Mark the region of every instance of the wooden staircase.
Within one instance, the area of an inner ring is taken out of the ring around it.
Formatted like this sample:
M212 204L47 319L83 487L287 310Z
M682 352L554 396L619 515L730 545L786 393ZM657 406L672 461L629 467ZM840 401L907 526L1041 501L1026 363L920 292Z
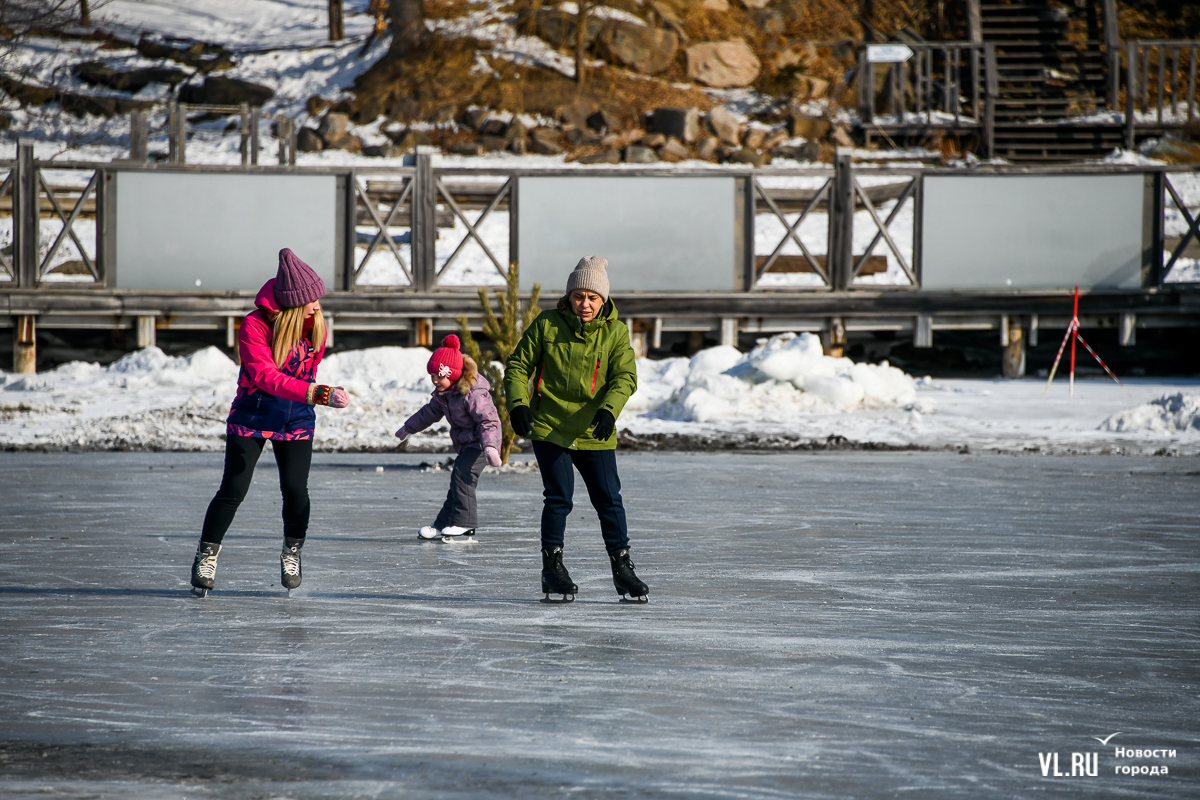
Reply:
M1010 161L1050 163L1100 157L1123 144L1121 123L1104 119L1110 78L1105 43L1103 0L986 0L979 5L982 40L995 48L998 85L994 115L994 155ZM1101 116L1084 125L1066 121L1090 116Z

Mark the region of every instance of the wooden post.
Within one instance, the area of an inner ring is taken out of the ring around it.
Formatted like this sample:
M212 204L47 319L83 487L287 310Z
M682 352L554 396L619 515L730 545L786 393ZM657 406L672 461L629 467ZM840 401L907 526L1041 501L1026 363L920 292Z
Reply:
M168 131L169 147L168 162L176 164L186 163L186 116L184 106L177 102L171 102L168 107Z
M842 358L846 341L846 331L843 319L840 317L833 317L828 320L826 335L826 342L824 348L824 354L836 358Z
M1038 347L1038 338L1039 318L1037 314L1030 315L1029 324L1029 330L1027 338L1028 345L1034 347Z
M641 319L634 319L629 321L628 327L630 339L630 343L636 358L642 358L648 356L648 327L646 322Z
M140 349L156 345L156 316L137 316L137 348Z
M298 126L294 120L289 120L288 125L288 166L295 166L297 157L298 133Z
M693 330L688 332L687 356L691 356L700 351L704 347L705 331Z
M14 231L15 280L17 288L36 288L38 280L40 229L40 215L38 195L38 175L34 155L34 145L32 140L19 138L14 193Z
M415 288L420 292L431 291L436 284L436 206L437 190L432 168L432 148L418 147L416 154L416 167L413 190L411 199L413 214L411 233L413 269Z
M869 135L869 128L874 122L875 90L872 63L868 61L867 50L865 44L860 51L857 77L858 85L858 108L862 126L865 134Z
M1114 113L1118 107L1119 76L1120 68L1120 34L1115 0L1102 0L1103 8L1103 37L1108 74L1109 92L1109 107Z
M83 26L90 26L90 12L88 0L80 0L80 24Z
M335 322L334 315L330 313L322 312L325 320L327 333L326 342L326 347L330 349L334 347L334 338Z
M924 314L918 314L915 320L914 329L914 339L913 346L917 348L932 348L932 319L930 315Z
M835 291L845 291L851 282L853 267L853 237L854 187L852 169L852 149L840 147L835 150L835 174L829 213L829 252L827 258L827 267L831 289Z
M261 106L253 106L250 111L250 137L249 141L250 159L250 164L256 166L258 162L260 144L259 137L259 132L261 121Z
M967 28L967 35L968 41L977 44L983 42L982 30L981 7L981 0L967 0L966 6Z
M231 350L232 361L236 364L241 365L240 354L240 347L238 346L237 337L241 324L241 319L233 317L226 317L226 340L227 348Z
M148 159L148 119L145 110L133 110L130 114L130 161L137 163L146 163Z
M32 374L36 373L36 316L28 315L17 316L17 323L14 329L13 348L13 371L17 373Z
M239 122L240 136L239 151L242 166L248 166L250 162L249 131L249 104L244 102L240 104Z
M1134 346L1136 343L1136 313L1121 313L1120 319L1119 342L1121 346L1126 347Z
M1138 81L1137 54L1137 45L1133 42L1127 42L1126 49L1126 92L1125 115L1125 146L1127 150L1133 150L1135 142L1134 127Z
M340 41L344 39L344 25L343 0L328 0L328 11L329 37L331 41Z
M1007 379L1016 379L1024 377L1026 373L1026 350L1024 332L1018 324L1008 326L1008 338L1003 351L1002 364L1003 376Z
M984 47L985 93L984 126L984 149L986 158L993 158L995 154L995 103L999 93L999 85L998 66L995 46L994 42L986 42Z
M738 320L735 318L721 318L720 343L723 346L731 346L736 348L738 344Z
M421 346L428 347L432 346L432 340L433 320L428 318L415 318L410 321L410 329L409 346L414 347Z
M652 347L655 349L661 349L662 345L662 332L663 322L661 317L657 317L653 319Z
M279 166L286 166L288 163L288 141L290 137L290 128L292 123L290 119L278 120L276 129L278 144L277 158Z

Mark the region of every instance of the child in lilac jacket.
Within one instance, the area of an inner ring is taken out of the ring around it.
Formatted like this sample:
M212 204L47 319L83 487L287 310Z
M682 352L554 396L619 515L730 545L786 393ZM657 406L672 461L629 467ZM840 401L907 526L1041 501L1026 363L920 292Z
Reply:
M417 535L422 539L442 538L446 542L457 536L473 536L477 525L476 486L485 463L500 467L501 423L491 396L489 382L480 375L473 359L462 354L459 338L451 333L426 363L435 388L431 400L408 419L395 435L402 440L411 434L424 430L444 417L449 422L451 439L457 454L447 497L432 526L423 526Z

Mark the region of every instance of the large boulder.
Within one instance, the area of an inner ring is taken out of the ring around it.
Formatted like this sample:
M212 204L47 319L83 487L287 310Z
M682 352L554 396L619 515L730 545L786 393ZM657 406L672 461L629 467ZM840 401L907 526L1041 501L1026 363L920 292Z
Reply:
M318 152L324 149L325 145L321 136L313 129L307 127L303 127L298 131L297 140L297 148L302 152Z
M578 28L577 16L555 8L541 8L534 12L528 9L522 10L518 15L518 29L535 34L555 47L575 47ZM605 21L593 14L588 17L585 33L585 44L590 47L595 42L605 25Z
M698 139L700 132L700 119L699 110L694 107L685 108L661 107L653 112L651 122L653 131L668 136L672 136L686 143L692 143Z
M88 84L105 86L113 89L135 93L151 83L162 83L174 86L186 80L189 74L181 69L170 67L156 67L128 70L124 70L107 66L100 62L85 62L74 67L73 71L79 79Z
M793 114L788 121L789 134L793 137L800 137L810 140L820 140L828 134L831 126L828 120L801 114Z
M724 107L716 107L708 112L707 119L709 126L720 141L733 145L740 144L742 125L735 115Z
M671 31L625 22L618 22L606 27L599 39L601 53L610 62L619 64L641 73L651 75L662 72L670 67L678 51L679 37Z
M721 42L712 42L697 44L687 49L688 74L689 78L715 88L739 88L748 86L758 77L762 64L744 40L737 39Z
M652 148L640 145L633 144L628 146L624 149L624 163L645 164L653 163L657 161L656 153Z
M318 125L317 132L324 142L328 142L339 139L345 135L349 121L349 116L343 113L331 111L324 116Z
M658 151L658 157L662 160L671 163L677 163L688 159L690 155L686 147L676 139L669 139Z
M201 86L186 85L180 90L179 101L186 103L235 106L244 103L254 106L261 106L274 95L274 91L269 87L240 79L208 75Z

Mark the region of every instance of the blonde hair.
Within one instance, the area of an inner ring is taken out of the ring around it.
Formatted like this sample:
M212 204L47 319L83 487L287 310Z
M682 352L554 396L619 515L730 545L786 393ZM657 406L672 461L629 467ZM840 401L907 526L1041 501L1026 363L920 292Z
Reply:
M304 335L304 306L282 309L273 319L272 354L278 368L284 367L293 348L300 342ZM321 310L317 308L314 315L310 341L314 348L318 348L324 343L326 336L326 327Z

